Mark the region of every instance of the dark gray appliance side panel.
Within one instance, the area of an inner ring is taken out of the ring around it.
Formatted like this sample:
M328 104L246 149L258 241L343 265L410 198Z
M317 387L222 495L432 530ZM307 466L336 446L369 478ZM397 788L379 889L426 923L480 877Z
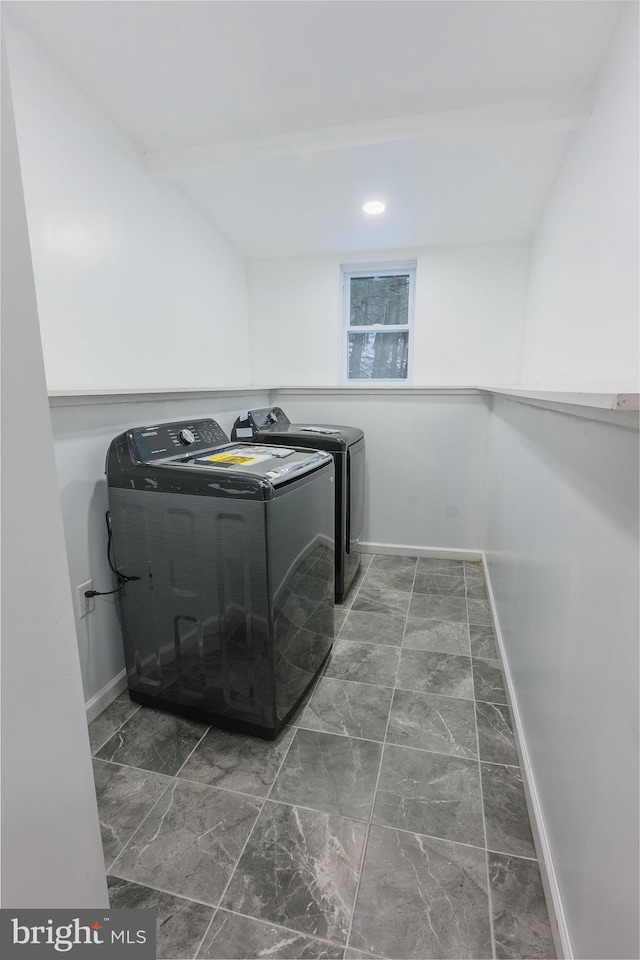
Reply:
M347 475L349 514L349 525L347 545L348 552L352 552L360 542L364 525L365 493L365 445L364 440L349 447L347 453Z
M121 600L123 634L130 687L179 705L193 707L220 716L271 727L274 721L273 668L270 635L270 609L266 569L265 504L258 501L241 501L110 488L109 495L116 562L127 574L143 575L143 581L128 584ZM144 517L145 538L137 541L127 527L134 506Z
M148 515L145 501L133 492L109 489L109 503L114 540L115 567L128 576L138 576L140 580L126 585L117 596L122 631L124 637L135 638L135 644L129 645L125 642L125 655L129 686L136 682L144 692L154 695L160 691L162 684L169 681L169 667L163 675L155 620L154 597L150 572L151 549L148 534Z
M278 720L285 716L311 682L331 648L334 635L334 513L335 504L333 467L319 472L302 484L266 504L268 559L274 617L274 654L276 709Z

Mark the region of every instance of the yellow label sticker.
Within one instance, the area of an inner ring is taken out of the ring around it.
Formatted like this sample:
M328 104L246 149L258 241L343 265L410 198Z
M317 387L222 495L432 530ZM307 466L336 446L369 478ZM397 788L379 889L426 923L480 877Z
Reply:
M219 454L219 455L206 458L208 462L221 462L238 465L245 465L257 462L263 458L243 456L232 454Z

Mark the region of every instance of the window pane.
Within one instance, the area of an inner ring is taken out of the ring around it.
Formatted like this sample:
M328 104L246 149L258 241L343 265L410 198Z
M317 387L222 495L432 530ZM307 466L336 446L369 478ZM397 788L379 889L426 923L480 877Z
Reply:
M406 379L408 374L408 346L409 336L407 331L388 333L381 332L363 333L348 333L348 379Z
M363 277L352 277L350 283L350 326L363 326L375 324L399 325L408 323L409 288L410 280L409 275L395 275L397 276Z

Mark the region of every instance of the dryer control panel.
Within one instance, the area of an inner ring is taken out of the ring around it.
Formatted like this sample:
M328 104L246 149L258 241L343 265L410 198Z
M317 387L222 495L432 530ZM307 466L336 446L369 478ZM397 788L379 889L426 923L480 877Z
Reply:
M196 455L201 451L229 442L229 438L216 421L208 419L203 419L151 425L134 429L128 432L129 446L133 462L147 463L183 452Z

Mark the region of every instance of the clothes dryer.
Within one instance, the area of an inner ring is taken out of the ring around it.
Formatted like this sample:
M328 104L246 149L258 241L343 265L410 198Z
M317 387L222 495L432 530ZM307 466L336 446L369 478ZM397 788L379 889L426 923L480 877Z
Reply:
M335 467L335 598L337 603L343 602L357 574L360 564L360 544L364 522L365 492L365 439L362 429L348 426L292 423L279 406L251 410L237 418L232 429L232 438L318 449L331 453Z

